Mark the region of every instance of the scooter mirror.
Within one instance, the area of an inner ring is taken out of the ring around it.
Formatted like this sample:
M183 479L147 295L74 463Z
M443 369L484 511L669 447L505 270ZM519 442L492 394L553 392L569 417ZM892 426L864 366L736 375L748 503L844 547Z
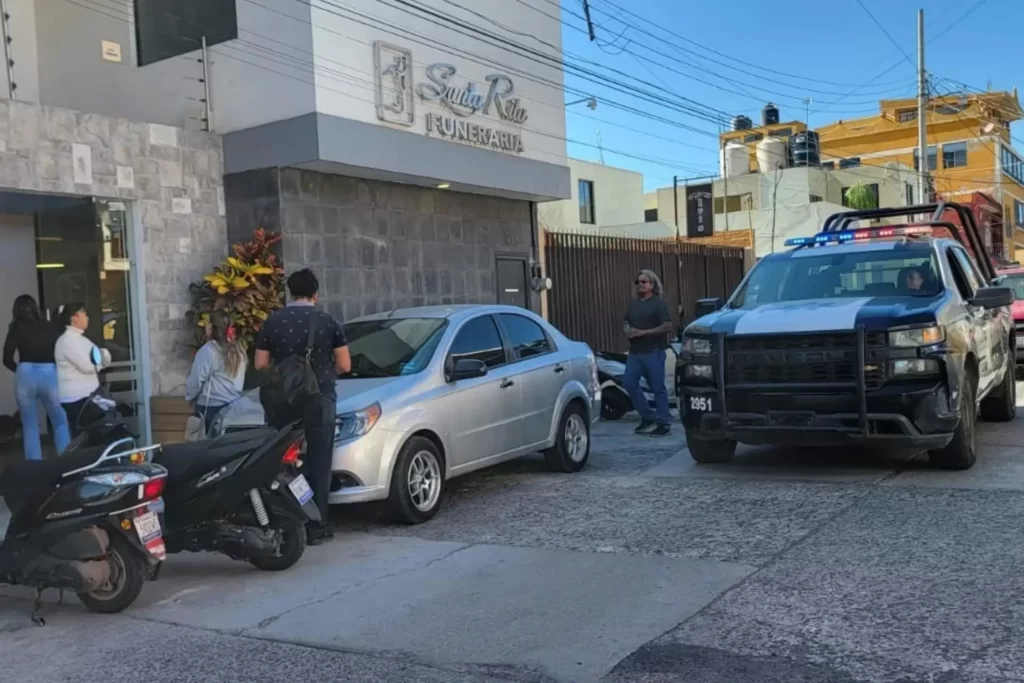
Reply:
M92 346L90 353L90 358L93 365L98 368L102 367L103 363L103 358L101 350L96 346Z

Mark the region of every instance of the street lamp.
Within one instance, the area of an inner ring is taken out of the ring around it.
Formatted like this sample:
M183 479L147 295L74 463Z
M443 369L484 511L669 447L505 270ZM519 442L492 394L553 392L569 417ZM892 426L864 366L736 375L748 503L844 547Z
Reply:
M571 106L585 102L587 107L592 110L596 110L598 103L596 97L587 97L572 102L566 103L565 107Z

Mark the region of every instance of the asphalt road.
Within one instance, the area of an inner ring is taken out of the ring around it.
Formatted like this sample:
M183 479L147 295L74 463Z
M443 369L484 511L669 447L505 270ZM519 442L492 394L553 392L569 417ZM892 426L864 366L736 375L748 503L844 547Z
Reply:
M1017 423L982 425L983 451L974 469L957 473L931 472L920 458L861 452L745 449L732 465L711 467L692 464L679 433L662 440L634 437L631 422L599 424L590 467L579 476L547 474L539 459L528 459L453 482L444 509L433 522L417 527L395 527L377 520L373 508L337 510L338 540L310 551L298 567L274 576L213 556L175 556L131 611L110 618L86 613L73 597L63 608L48 608L48 626L32 627L24 592L0 589L0 679L23 683L97 681L394 681L411 682L558 681L730 683L876 682L999 683L1024 680L1024 544L1020 530L1024 504L1024 409Z

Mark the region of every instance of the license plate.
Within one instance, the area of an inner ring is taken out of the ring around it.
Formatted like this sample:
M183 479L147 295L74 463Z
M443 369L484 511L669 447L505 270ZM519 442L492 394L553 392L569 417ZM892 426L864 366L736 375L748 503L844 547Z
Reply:
M141 542L146 544L153 540L158 539L162 537L162 531L159 519L156 513L152 512L146 512L135 518L135 528Z
M166 559L166 548L163 539L161 526L158 515L154 512L146 512L137 516L135 520L135 528L140 540L151 555L161 562Z
M313 493L304 476L300 474L293 481L289 483L288 487L302 506L313 498Z
M688 397L688 405L689 411L703 413L713 411L712 397L692 395Z

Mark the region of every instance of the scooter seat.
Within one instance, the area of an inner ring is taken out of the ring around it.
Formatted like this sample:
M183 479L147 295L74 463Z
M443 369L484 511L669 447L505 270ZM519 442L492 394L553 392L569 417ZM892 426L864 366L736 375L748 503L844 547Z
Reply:
M93 464L104 450L103 446L86 448L53 458L35 461L21 460L5 468L0 474L0 497L4 498L11 511L16 511L24 502L41 489L51 490L63 474Z
M156 463L167 469L169 483L200 476L208 471L277 440L278 432L274 428L262 427L227 434L214 439L165 445L155 459Z

